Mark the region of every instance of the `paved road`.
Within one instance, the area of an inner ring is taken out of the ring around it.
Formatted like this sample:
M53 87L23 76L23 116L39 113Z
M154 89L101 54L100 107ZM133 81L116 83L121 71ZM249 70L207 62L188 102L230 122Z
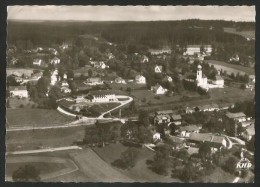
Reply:
M50 148L42 149L30 150L22 151L6 152L6 155L14 155L29 154L41 153L48 152L62 151L67 150L71 150L82 149L81 147L77 146L67 146L65 147Z

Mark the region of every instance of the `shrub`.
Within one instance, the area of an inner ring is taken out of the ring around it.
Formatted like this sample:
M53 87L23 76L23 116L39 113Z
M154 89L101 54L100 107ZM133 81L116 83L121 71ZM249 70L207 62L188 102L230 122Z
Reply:
M24 105L22 104L18 107L23 108L24 108Z
M160 100L161 99L160 96L156 96L153 98Z

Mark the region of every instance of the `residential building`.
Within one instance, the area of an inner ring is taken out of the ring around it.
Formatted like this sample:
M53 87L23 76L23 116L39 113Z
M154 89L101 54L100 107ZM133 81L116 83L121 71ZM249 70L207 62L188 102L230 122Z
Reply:
M26 86L10 86L8 89L10 93L11 98L12 97L17 97L15 96L23 98L28 98L28 92Z
M55 65L60 64L60 59L59 58L55 56L54 58L50 60L50 64L54 64Z
M156 110L155 115L172 115L174 113L173 110L162 110L161 111L157 111Z
M201 128L202 128L202 127L195 125L188 125L186 126L182 126L179 128L179 132L181 137L190 137L190 134L193 133L199 133Z
M234 120L236 122L244 122L248 119L246 119L246 115L242 112L234 113L227 112L226 115L227 118L230 119Z
M173 81L172 77L171 77L167 75L167 77L166 75L163 79L164 82L172 82Z
M40 66L42 65L43 61L42 59L37 59L39 58L33 60L33 65Z
M51 76L51 83L49 84L54 85L55 85L55 84L58 80L58 70L56 70L58 69L54 70Z
M186 50L183 54L184 55L193 55L197 54L197 55L202 53L203 54L207 55L211 55L212 50L212 46L210 45L187 45ZM201 51L202 47L204 50L205 51Z
M245 128L247 127L255 124L255 120L253 119L250 120L241 122L242 127Z
M167 91L167 89L163 88L161 85L157 84L156 85L151 87L151 89L153 92L154 93L158 95L163 94L165 94Z
M255 125L253 124L248 127L246 129L242 134L242 136L246 141L250 141L255 134Z
M102 79L99 77L91 77L93 78L88 78L85 83L85 84L90 85L102 85L103 83Z
M171 118L170 115L166 114L162 115L158 115L154 117L154 124L158 124L167 123L169 124L171 122Z
M145 63L150 61L149 60L147 56L146 55L142 55L141 59L141 63Z
M160 133L157 133L153 134L153 142L155 142L155 143L161 140L161 138Z
M109 66L107 66L103 61L99 61L97 62L93 62L93 64L94 68L98 68L102 69L109 68Z
M90 101L95 102L116 102L118 101L117 97L116 97L114 92L111 90L100 90L98 91L94 90L96 91L91 91L90 90L89 95L93 97L94 98Z
M61 87L69 87L69 85L67 81L65 80L64 79L61 83Z
M227 141L224 136L219 136L211 134L205 133L190 133L189 137L187 139L189 142L197 144L201 144L203 142L208 142L211 147L212 150L215 151L224 148L228 147L227 146Z
M162 49L150 49L148 50L152 56L153 55L166 54L164 53L170 54L171 53L171 49L167 47L166 47Z
M216 75L215 79L212 80L212 82L213 84L218 86L219 88L223 88L224 86L224 80L220 75Z
M138 84L146 84L146 78L145 77L141 75L137 75L135 78L135 82Z
M44 72L40 72L36 73L32 74L32 75L30 79L33 80L38 80L42 77L43 73Z
M154 71L156 73L162 73L162 66L156 65Z
M126 84L126 82L123 78L119 77L118 76L115 80L115 83L122 84Z
M71 89L67 87L62 87L61 90L62 93L71 93Z
M181 125L182 123L182 116L178 114L175 114L171 115L171 121L176 125Z
M186 107L185 112L187 114L191 114L195 112L195 109L190 107Z
M219 110L219 106L217 104L213 103L214 104L209 104L195 107L195 110L201 112L207 112L218 111Z

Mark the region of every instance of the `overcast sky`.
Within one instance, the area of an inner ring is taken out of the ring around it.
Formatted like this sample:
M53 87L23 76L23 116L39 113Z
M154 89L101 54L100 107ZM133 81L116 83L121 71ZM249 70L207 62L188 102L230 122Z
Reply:
M8 19L21 20L74 20L97 21L141 21L164 20L172 20L193 19L222 20L245 21L255 21L255 6L8 6Z

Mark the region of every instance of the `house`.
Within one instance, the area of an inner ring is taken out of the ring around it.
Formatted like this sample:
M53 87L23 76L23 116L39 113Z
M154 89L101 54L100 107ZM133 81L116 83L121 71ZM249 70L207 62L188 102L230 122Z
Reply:
M117 77L115 80L115 84L116 83L126 84L126 81L122 78L121 77Z
M167 77L166 75L163 79L163 82L172 82L173 81L172 77L171 77L167 75Z
M246 116L243 112L233 113L227 112L226 115L227 118L230 119L234 120L236 122L243 122L247 121Z
M61 83L61 87L69 87L69 85L67 81L65 80L64 79Z
M156 73L162 73L162 66L160 66L156 65L154 71Z
M62 93L71 93L71 89L67 87L62 87L61 90Z
M174 113L173 110L162 110L161 111L157 111L156 110L155 115L170 115Z
M158 124L167 123L169 124L171 120L171 119L170 115L166 114L162 115L158 115L154 117L154 124Z
M112 53L108 53L107 56L109 60L115 58L115 57Z
M85 84L90 85L102 85L103 83L103 82L100 77L90 77L92 78L88 78L86 81L85 83L84 81Z
M10 86L8 90L9 90L10 94L11 97L15 97L17 96L21 98L28 98L28 92L26 86Z
M137 75L135 78L135 82L138 84L146 84L146 78L145 77L141 75Z
M245 128L247 127L255 124L255 120L253 119L250 120L241 122L242 127Z
M246 129L242 134L242 136L246 141L250 141L255 134L255 125L253 124L248 127Z
M210 55L212 51L212 46L210 45L187 45L186 50L183 54L184 55L189 55L191 56L197 54L197 55L202 53L206 55ZM202 47L204 50L205 51L201 51Z
M15 81L18 83L22 83L23 82L23 78L16 76L14 76Z
M239 62L239 58L238 54L237 54L233 56L228 60L231 62Z
M160 133L157 133L153 134L153 142L155 142L155 143L161 140L161 138Z
M147 56L145 55L144 54L141 58L141 63L149 62L149 60Z
M179 128L179 132L181 137L190 137L190 134L193 133L199 133L199 132L202 127L195 125L190 125L186 126L182 126Z
M41 59L37 59L39 58L33 60L33 65L41 66L43 62L43 60Z
M212 150L214 150L214 151L219 149L226 148L227 146L227 141L224 136L220 136L206 133L190 133L190 135L187 139L189 142L197 144L200 144L204 142L208 142L210 145Z
M32 75L30 79L33 80L38 80L42 77L43 73L44 72L40 72L36 73L32 74Z
M224 80L220 75L216 75L215 77L216 78L212 80L212 82L213 84L218 86L219 88L223 88L224 86Z
M93 64L94 68L98 68L102 69L109 68L109 66L107 66L103 61L99 61L97 62L93 62Z
M117 102L118 100L113 91L114 90L93 90L95 91L90 91L89 94L92 98L91 101L94 102Z
M191 114L195 112L195 109L190 107L186 107L185 112L187 114Z
M166 54L164 53L170 54L171 53L171 49L167 47L166 47L162 49L150 49L148 50L151 55L153 55Z
M213 103L214 104L209 104L195 107L195 110L201 112L210 112L218 110L217 111L219 110L219 106L217 104Z
M60 59L59 58L55 56L52 60L51 58L50 64L55 64L53 65L60 64Z
M158 95L161 94L165 94L167 91L167 89L163 88L161 85L157 84L156 85L151 87L151 89L153 92L154 93Z
M18 59L14 57L12 57L12 59L10 61L11 64L14 65L18 63Z
M176 125L181 125L182 121L182 119L181 115L177 114L173 114L172 116L171 114L171 121Z

